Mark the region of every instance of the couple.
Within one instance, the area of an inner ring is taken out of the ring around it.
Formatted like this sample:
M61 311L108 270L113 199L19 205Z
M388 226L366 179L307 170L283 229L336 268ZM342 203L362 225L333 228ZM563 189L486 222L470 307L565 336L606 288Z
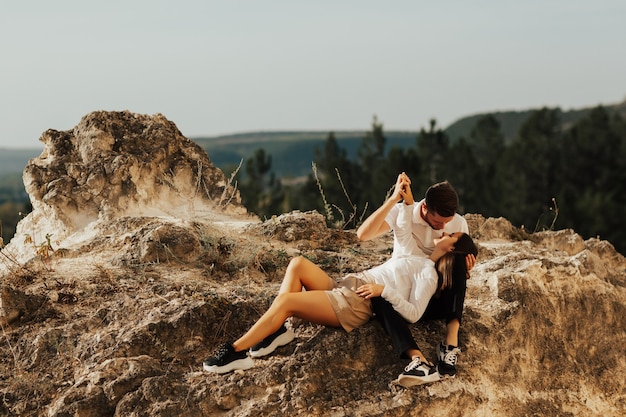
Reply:
M285 319L294 316L318 324L350 330L365 324L374 314L391 337L393 345L401 356L412 360L397 380L401 385L410 386L436 381L442 376L454 376L458 347L458 335L463 305L467 272L475 263L476 248L468 234L466 221L457 213L458 195L447 182L435 184L428 189L424 200L415 205L408 176L403 173L398 176L392 196L359 227L357 234L361 240L370 240L393 229L394 235L394 250L391 258L381 265L360 273L350 274L338 283L317 266L303 257L295 257L288 265L279 293L266 313L238 340L223 345L203 363L205 371L223 373L238 369L247 369L253 366L251 357L261 357L290 342L296 336L285 325ZM412 337L407 322L416 322L421 318L444 318L447 324L447 336L438 349L439 360L436 366L427 361Z

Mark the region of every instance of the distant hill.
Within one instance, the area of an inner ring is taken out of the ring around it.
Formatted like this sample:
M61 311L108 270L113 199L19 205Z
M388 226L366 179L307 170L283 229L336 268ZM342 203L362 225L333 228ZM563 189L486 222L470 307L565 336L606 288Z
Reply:
M194 137L190 138L204 148L215 165L225 171L227 175L244 159L252 156L257 149L262 148L272 157L272 169L279 178L304 176L312 172L311 167L316 148L321 150L331 130L326 131L252 132L211 137ZM459 119L444 129L453 143L463 137L468 138L477 121L488 114L492 114L500 123L507 142L512 141L521 126L536 109L521 111L502 111L477 114ZM29 159L38 156L42 149L0 149L0 176L6 174L21 173ZM367 131L333 131L340 146L346 150L349 158L354 158ZM404 149L415 146L419 131L385 131L387 142L386 151L396 146ZM586 115L593 107L575 110L561 111L561 120L565 128ZM606 108L619 113L626 118L626 101L616 105L605 105Z
M311 167L314 157L316 148L321 151L331 131L312 131L308 132L257 132L206 138L191 138L206 150L214 164L223 169L229 166L238 165L242 158L249 158L258 148L263 148L272 158L272 169L278 177L298 177L311 173ZM341 147L345 149L349 158L354 158L367 132L363 131L353 131L333 132ZM407 148L415 145L417 140L418 132L389 131L384 133L387 139L387 151L393 147Z
M29 159L36 157L42 153L42 149L12 149L0 148L0 175L9 174L22 173Z
M489 114L493 115L499 122L507 144L513 140L519 129L533 112L538 111L535 109L522 111L502 111L477 114L462 118L456 121L447 127L445 131L449 138L454 142L462 137L469 138L472 131L478 120ZM592 109L592 107L581 109L576 109L565 111L559 110L562 127L566 129L572 125L578 120L586 116ZM625 102L615 105L604 105L610 111L618 112L622 117L626 118L626 100Z
M272 158L272 169L278 177L297 177L311 173L311 164L314 158L314 148L322 149L330 131L295 132L256 132L210 137L199 137L191 138L206 150L215 165L223 169L233 165L238 165L242 158L249 158L258 148L263 148ZM536 109L522 111L504 111L478 114L462 118L443 129L453 143L463 137L468 138L477 121L488 114L492 114L499 121L507 143L511 142L522 125ZM404 149L415 146L419 131L384 131L387 141L386 151L396 146ZM344 131L334 132L339 145L347 151L348 157L354 158L366 131ZM593 107L582 109L561 111L561 121L565 129L589 113ZM607 105L606 108L618 112L626 119L626 102L616 105Z

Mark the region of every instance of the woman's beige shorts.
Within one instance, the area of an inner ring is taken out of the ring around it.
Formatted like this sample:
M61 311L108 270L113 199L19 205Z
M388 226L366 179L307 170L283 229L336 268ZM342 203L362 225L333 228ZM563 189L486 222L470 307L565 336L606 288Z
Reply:
M332 280L332 289L326 292L332 306L342 327L348 332L366 323L372 316L371 301L356 294L356 289L360 286L366 283L362 278L361 273L345 276L339 283Z

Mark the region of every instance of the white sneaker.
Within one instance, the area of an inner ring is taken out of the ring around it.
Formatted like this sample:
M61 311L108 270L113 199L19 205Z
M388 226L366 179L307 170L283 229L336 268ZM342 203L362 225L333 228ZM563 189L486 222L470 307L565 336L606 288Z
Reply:
M440 380L440 376L435 366L431 364L421 361L420 358L414 358L411 362L405 369L403 373L399 375L398 380L399 384L407 388L412 386L435 382Z
M262 357L271 353L277 348L291 342L295 337L295 333L289 328L287 328L284 323L277 331L267 337L262 341L253 346L250 350L250 356L254 358Z

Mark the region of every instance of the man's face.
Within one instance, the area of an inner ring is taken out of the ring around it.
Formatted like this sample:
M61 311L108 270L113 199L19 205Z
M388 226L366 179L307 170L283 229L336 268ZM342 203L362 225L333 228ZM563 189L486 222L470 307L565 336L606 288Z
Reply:
M440 230L444 228L446 224L452 220L455 216L443 217L433 211L429 210L425 204L421 207L423 208L422 212L422 216L425 221L435 230Z

